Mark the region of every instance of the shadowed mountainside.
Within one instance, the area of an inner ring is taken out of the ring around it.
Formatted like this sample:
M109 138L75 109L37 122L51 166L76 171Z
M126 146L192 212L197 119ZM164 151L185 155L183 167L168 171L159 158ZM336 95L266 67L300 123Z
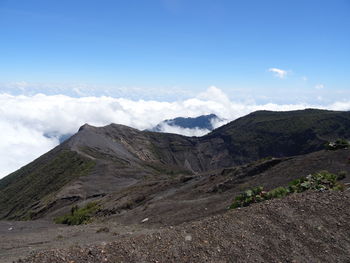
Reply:
M324 143L328 141L333 141L339 138L350 139L350 112L331 111L314 109L281 112L265 111L257 111L227 124L213 131L205 138L214 138L219 137L227 142L228 149L233 156L235 156L235 161L243 163L268 156L278 157L298 155L320 150L324 148Z

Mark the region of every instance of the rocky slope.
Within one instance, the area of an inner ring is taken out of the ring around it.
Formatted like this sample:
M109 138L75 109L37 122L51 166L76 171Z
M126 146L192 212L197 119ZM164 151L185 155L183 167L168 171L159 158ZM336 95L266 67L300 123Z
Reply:
M348 223L350 219L350 191L345 192L307 192L300 194L294 194L283 199L272 200L250 206L246 208L230 211L222 215L212 217L173 227L167 227L151 233L137 233L125 236L116 236L114 242L99 245L83 247L72 247L64 249L53 249L46 251L34 253L25 259L17 262L35 263L92 262L350 262L350 227Z

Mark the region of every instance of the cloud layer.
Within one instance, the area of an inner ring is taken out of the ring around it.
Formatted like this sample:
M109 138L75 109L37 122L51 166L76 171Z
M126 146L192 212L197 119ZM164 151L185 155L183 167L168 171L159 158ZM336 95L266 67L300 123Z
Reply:
M71 134L76 132L80 126L86 123L97 126L103 126L112 123L124 124L141 130L153 127L163 120L178 117L195 117L200 115L213 113L220 117L230 121L256 110L277 110L281 111L307 108L312 107L345 110L350 110L350 101L340 102L325 106L301 104L288 104L280 105L271 103L260 105L253 103L243 103L231 101L221 90L215 87L210 87L204 92L190 99L172 102L166 102L150 100L135 100L107 97L83 97L79 98L62 95L47 95L39 94L31 96L0 94L0 128L1 132L0 147L0 178L17 169L38 157L58 144L58 136L65 134ZM182 134L190 136L199 136L209 132L205 130L184 129L164 126L164 131ZM44 134L56 134L56 137L47 138ZM226 122L214 124L216 128Z

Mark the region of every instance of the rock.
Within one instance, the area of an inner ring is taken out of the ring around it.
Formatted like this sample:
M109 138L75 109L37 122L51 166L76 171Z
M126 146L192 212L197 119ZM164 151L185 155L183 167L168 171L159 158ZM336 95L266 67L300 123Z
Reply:
M185 241L189 241L187 242L192 241L192 236L190 235L186 235L185 237Z

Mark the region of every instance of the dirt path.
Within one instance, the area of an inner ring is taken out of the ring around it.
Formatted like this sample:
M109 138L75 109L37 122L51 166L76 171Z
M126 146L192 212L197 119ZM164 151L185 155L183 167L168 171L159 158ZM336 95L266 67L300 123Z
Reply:
M65 249L51 249L47 251L34 253L23 261L18 261L27 263L96 262L218 262L350 262L350 191L345 192L327 192L323 193L309 192L298 194L294 194L283 199L268 201L245 208L227 212L228 213L173 227L168 227L155 232L135 232L129 236L123 235L116 237L114 242L91 245L72 246L67 244ZM97 241L91 235L85 232L84 237L92 241ZM85 226L86 230L93 226Z

